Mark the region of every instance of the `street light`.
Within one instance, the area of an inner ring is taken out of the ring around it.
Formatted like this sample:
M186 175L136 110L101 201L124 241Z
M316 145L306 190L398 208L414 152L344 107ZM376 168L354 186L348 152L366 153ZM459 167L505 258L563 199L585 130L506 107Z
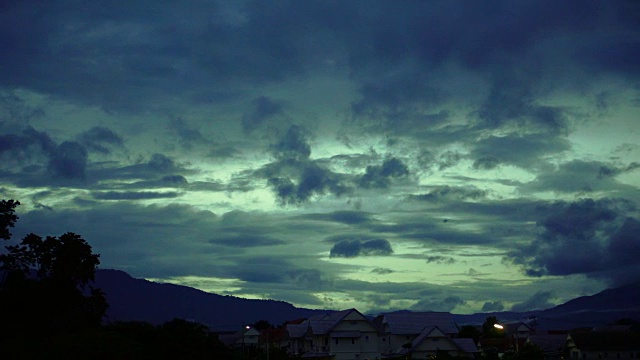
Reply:
M515 350L517 354L519 351L519 342L518 331L516 328L516 330L512 336L512 339L515 339ZM495 329L503 330L504 328L504 326L500 324L497 323L493 325Z

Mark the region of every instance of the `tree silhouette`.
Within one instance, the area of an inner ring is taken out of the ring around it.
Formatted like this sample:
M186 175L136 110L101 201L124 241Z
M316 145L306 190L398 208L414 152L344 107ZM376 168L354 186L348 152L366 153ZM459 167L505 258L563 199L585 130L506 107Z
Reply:
M493 326L498 323L498 319L494 316L490 316L485 319L485 321L482 326L482 333L483 337L487 338L504 337L504 331L498 329Z
M0 256L0 269L3 273L0 283L0 316L3 320L0 335L2 339L12 336L43 337L57 333L76 331L89 327L99 326L107 308L106 298L102 291L92 286L100 255L93 254L91 246L79 235L72 233L66 233L58 237L48 235L45 239L32 233L25 236L19 244L6 246L6 253ZM10 238L9 228L16 222L15 208L20 202L2 200L0 204L1 224L0 233L6 240Z
M11 200L0 200L0 239L6 240L10 239L12 234L10 233L9 228L13 227L18 218L15 214L15 207L21 204L17 201Z

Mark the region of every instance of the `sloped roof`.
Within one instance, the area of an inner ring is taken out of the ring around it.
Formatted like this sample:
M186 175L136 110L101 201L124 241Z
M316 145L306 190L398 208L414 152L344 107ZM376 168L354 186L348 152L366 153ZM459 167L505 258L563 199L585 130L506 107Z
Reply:
M426 329L411 343L411 347L408 349L403 349L400 353L402 354L411 353L428 338L432 338L435 332L444 332L436 326L430 329ZM479 352L476 345L472 339L462 338L451 338L446 336L444 337L450 341L460 350L467 353L475 353Z
M288 333L290 338L300 338L304 337L307 331L309 325L307 321L303 323L299 324L287 324L286 327Z
M413 335L420 334L425 329L430 329L437 327L446 334L454 334L458 333L452 314L447 312L399 312L381 315L377 321L381 326L388 325L390 333L401 335Z
M479 351L473 339L467 338L452 338L453 341L459 349L467 353L475 353L479 352Z
M310 319L309 322L312 329L313 334L325 334L330 331L336 326L346 317L350 314L355 312L361 315L365 320L370 321L356 309L348 309L345 310L334 312L315 319Z

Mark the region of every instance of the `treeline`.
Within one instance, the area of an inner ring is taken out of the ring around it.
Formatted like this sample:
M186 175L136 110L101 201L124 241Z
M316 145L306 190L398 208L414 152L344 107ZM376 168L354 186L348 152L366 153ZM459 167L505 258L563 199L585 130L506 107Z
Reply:
M20 242L12 244L11 231L18 219L14 209L21 204L14 200L0 200L0 239L9 242L0 256L0 359L211 359L262 358L260 353L247 354L227 347L205 325L180 319L176 319L157 326L143 322L125 322L103 323L108 305L105 294L93 285L96 270L100 262L98 254L94 254L90 245L79 235L72 233L44 237L34 234L27 234Z

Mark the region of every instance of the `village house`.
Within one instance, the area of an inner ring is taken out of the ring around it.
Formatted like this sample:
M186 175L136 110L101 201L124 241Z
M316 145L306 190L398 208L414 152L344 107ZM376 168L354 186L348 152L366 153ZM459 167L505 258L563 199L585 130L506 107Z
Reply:
M465 338L453 338L441 330L436 326L431 328L425 328L421 334L414 340L413 340L409 346L405 346L399 353L409 359L431 359L445 352L448 356L463 358L472 358L479 352L473 339Z
M300 355L304 358L321 359L348 360L380 359L392 356L400 356L412 358L426 358L434 355L440 351L445 351L453 356L471 357L479 351L472 339L456 339L458 330L450 313L436 312L400 312L381 315L371 320L355 309L349 309L324 315L315 316L301 322L287 324L285 335L281 343L293 355Z
M382 354L390 354L399 353L403 348L403 346L408 346L420 335L426 330L428 331L437 327L448 337L454 337L458 334L458 329L453 319L452 314L445 312L396 312L381 315L375 318L373 322L377 327L379 334L379 348Z

